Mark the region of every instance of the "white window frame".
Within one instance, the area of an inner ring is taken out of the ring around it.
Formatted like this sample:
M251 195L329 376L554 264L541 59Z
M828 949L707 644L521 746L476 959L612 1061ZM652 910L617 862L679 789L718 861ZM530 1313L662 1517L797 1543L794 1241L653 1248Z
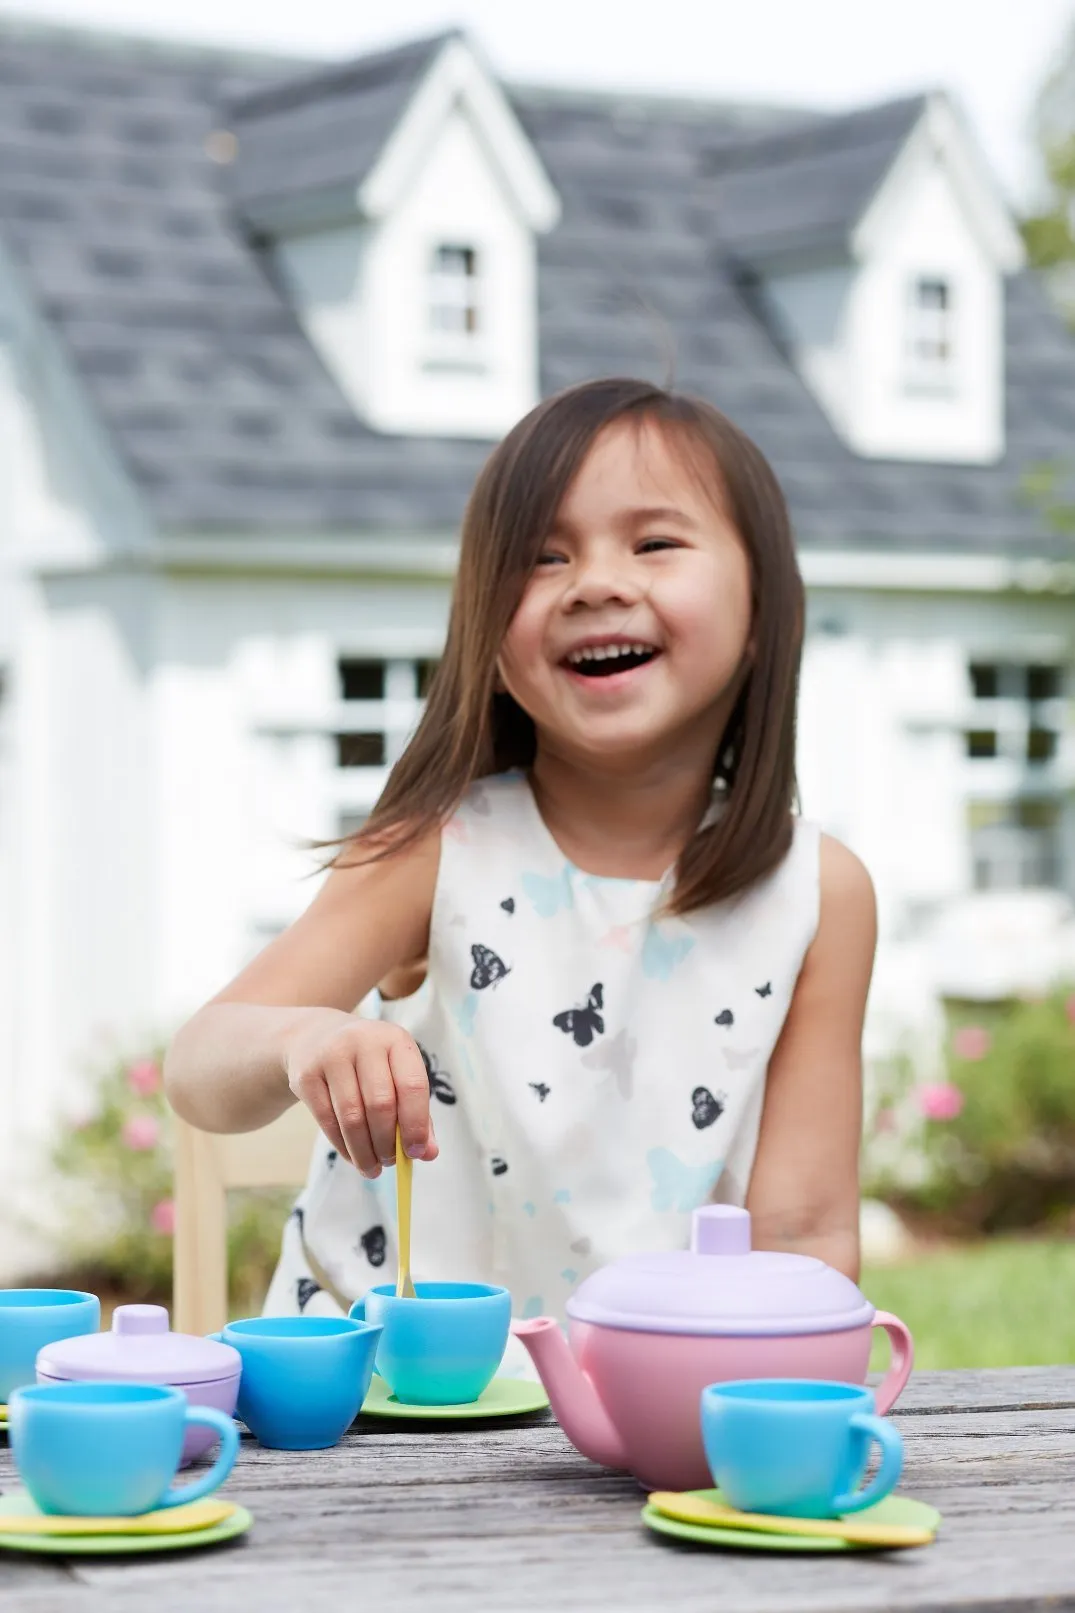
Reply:
M908 285L904 324L905 339L904 370L906 391L950 394L956 387L958 362L956 289L950 275L939 272L921 272L913 275Z
M441 239L431 243L428 249L425 283L425 344L423 368L427 370L450 370L483 373L487 368L488 336L488 301L485 289L485 252L475 241Z

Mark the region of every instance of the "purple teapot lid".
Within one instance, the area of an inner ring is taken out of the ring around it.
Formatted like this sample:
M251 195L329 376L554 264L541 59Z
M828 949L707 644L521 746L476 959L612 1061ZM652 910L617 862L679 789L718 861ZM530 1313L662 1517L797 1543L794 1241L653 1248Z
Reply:
M37 1375L54 1379L80 1381L109 1380L184 1386L234 1378L241 1371L241 1357L233 1347L213 1340L169 1331L169 1312L162 1306L131 1304L115 1309L111 1331L68 1338L45 1346L37 1356Z
M572 1320L630 1330L698 1335L769 1336L836 1332L869 1325L876 1312L851 1280L819 1259L788 1253L751 1251L750 1213L734 1206L708 1205L694 1210L690 1250L635 1254L618 1260L588 1276L568 1302L565 1310Z

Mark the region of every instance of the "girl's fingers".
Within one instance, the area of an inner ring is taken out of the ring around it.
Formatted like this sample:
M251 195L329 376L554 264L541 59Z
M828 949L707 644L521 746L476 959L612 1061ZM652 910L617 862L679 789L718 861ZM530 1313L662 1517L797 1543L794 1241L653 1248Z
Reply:
M356 1061L358 1083L373 1153L381 1165L394 1165L396 1153L397 1097L388 1054L388 1046L382 1043L364 1050Z
M329 1062L326 1066L325 1075L337 1123L344 1140L347 1154L354 1166L364 1175L372 1179L380 1174L380 1164L371 1135L364 1099L353 1063L349 1059Z
M388 1050L389 1063L396 1094L398 1122L404 1149L411 1158L430 1160L437 1157L438 1149L431 1125L429 1083L424 1062L416 1044L409 1035L391 1043Z

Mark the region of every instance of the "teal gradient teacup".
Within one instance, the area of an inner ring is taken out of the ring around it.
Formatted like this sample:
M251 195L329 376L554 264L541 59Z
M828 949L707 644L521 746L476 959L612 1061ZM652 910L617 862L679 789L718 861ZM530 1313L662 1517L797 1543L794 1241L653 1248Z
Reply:
M377 1351L376 1368L398 1401L416 1405L460 1405L475 1401L494 1378L505 1352L511 1319L511 1296L506 1288L476 1283L420 1282L415 1284L417 1298L397 1298L393 1284L373 1287L351 1307L350 1315L378 1324L384 1329Z
M885 1498L896 1486L902 1469L903 1449L900 1435L890 1422L876 1415L873 1392L859 1385L818 1380L770 1379L729 1381L708 1386L701 1394L701 1426L706 1459L714 1481L730 1504L743 1511L792 1517L825 1518L858 1512ZM872 1441L881 1446L881 1466L869 1485L861 1489Z
M228 1323L221 1332L210 1336L237 1349L242 1359L237 1414L262 1444L270 1448L299 1451L327 1448L336 1444L354 1421L369 1390L381 1328L348 1318L296 1316L251 1318Z
M26 1489L43 1513L85 1516L132 1516L197 1500L217 1489L231 1472L240 1444L234 1420L212 1407L190 1406L181 1389L129 1383L89 1382L40 1385L14 1390L9 1410L9 1429L15 1466ZM222 1442L218 1458L210 1469L188 1484L174 1485L185 1434L192 1425L211 1428Z
M83 1291L41 1288L0 1289L0 1403L7 1403L15 1389L36 1383L36 1356L42 1348L68 1338L98 1332L100 1325L100 1301L95 1295Z

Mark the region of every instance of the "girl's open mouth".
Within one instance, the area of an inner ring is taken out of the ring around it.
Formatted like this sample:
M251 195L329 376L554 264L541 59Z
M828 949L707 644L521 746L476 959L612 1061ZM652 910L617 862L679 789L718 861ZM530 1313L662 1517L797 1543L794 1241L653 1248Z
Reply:
M647 664L656 658L660 653L655 647L639 643L585 646L580 650L571 652L561 663L567 670L587 678L607 678L613 675L630 671Z

